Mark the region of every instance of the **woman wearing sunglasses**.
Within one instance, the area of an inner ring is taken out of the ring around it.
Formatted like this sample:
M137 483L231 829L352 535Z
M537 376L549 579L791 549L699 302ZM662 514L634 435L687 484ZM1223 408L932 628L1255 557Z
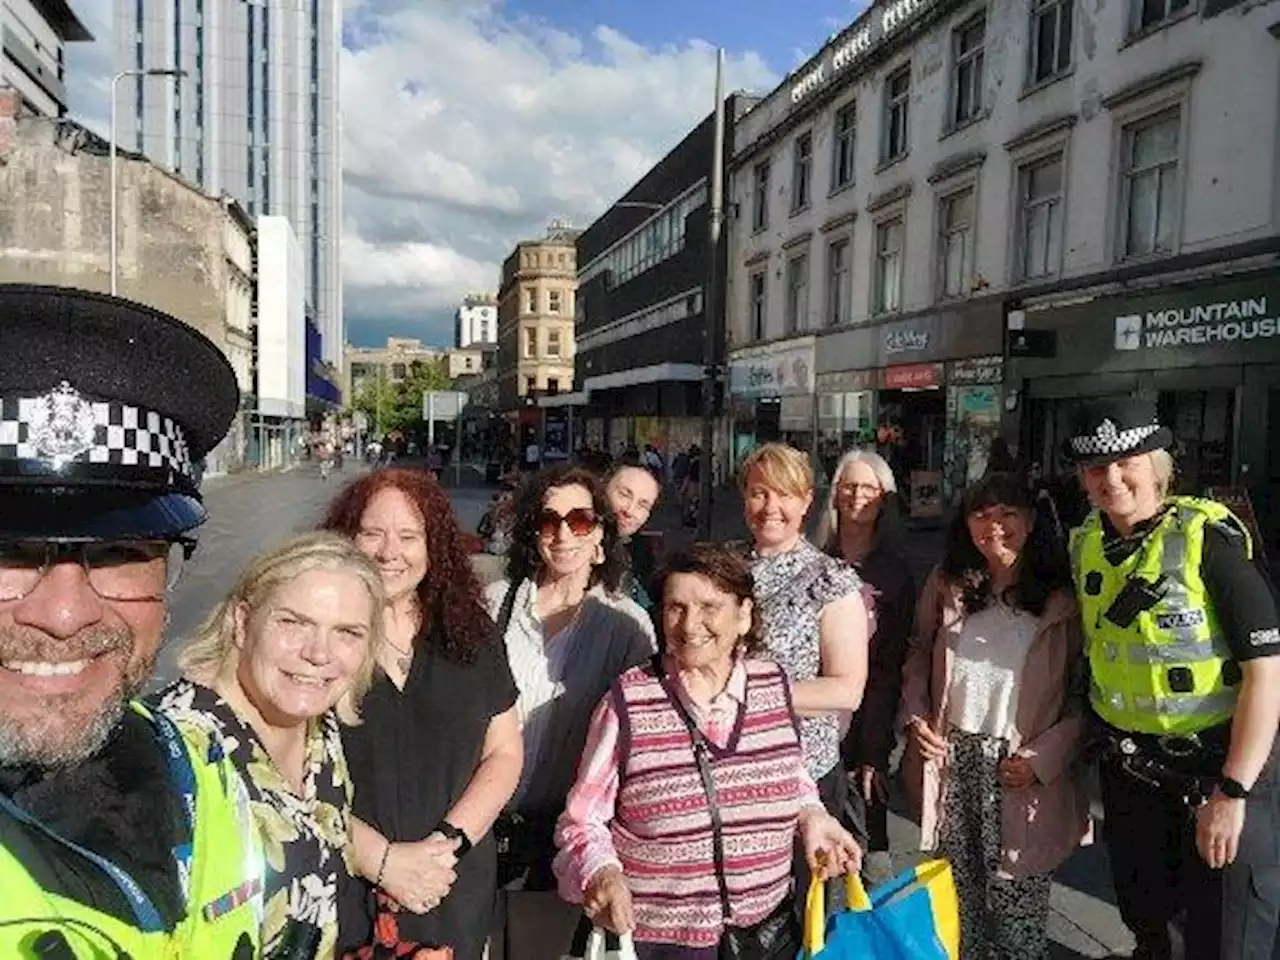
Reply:
M578 914L555 897L553 830L574 779L594 708L620 674L650 659L654 651L653 622L622 588L628 561L601 482L594 474L576 467L557 467L532 474L516 494L511 546L507 554L507 579L489 586L485 598L504 638L519 693L518 710L524 737L524 765L519 787L498 826L500 884L524 878L521 895L508 895L504 960L540 957L541 945L558 957L571 934Z

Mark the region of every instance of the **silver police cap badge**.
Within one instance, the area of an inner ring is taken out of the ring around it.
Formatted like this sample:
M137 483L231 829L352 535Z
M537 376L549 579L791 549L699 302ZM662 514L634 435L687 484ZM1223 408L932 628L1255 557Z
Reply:
M57 388L35 400L28 425L28 440L39 457L51 460L54 466L60 467L94 447L96 428L92 404L65 380Z

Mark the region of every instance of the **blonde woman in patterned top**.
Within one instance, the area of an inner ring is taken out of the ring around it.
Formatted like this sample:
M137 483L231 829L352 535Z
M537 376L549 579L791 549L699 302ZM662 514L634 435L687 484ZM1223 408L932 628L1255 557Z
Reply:
M358 723L357 704L370 685L381 622L383 587L377 570L348 539L334 534L310 533L294 539L254 561L183 652L180 661L183 678L155 697L156 707L175 720L197 724L215 735L246 783L267 859L263 940L267 955L278 944L290 920L309 925L320 941L316 957L332 957L337 939L337 887L347 871L352 793L340 736L340 725Z

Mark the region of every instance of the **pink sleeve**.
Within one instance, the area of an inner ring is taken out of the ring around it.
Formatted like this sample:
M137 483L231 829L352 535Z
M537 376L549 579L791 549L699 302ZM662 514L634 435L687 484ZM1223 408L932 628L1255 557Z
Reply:
M811 806L817 806L825 808L815 781L807 769L802 756L798 760L798 776L800 788L799 804L801 809Z
M582 903L586 882L601 868L610 865L621 866L612 842L609 824L614 819L619 783L618 747L620 724L610 695L606 695L593 715L575 782L568 794L565 809L557 823L555 840L558 851L553 862L561 898L570 903Z

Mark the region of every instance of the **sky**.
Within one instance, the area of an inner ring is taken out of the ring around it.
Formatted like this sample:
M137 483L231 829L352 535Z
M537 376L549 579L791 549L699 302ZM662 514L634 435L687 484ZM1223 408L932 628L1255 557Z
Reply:
M714 107L714 47L726 49L726 89L766 93L858 15L862 0L345 0L341 70L344 177L342 252L347 339L355 345L381 345L388 336L418 337L434 346L450 345L454 311L464 294L496 290L501 262L518 240L539 237L553 218L586 228ZM74 45L67 56L72 115L105 134L109 112L112 0L71 0L98 42Z

